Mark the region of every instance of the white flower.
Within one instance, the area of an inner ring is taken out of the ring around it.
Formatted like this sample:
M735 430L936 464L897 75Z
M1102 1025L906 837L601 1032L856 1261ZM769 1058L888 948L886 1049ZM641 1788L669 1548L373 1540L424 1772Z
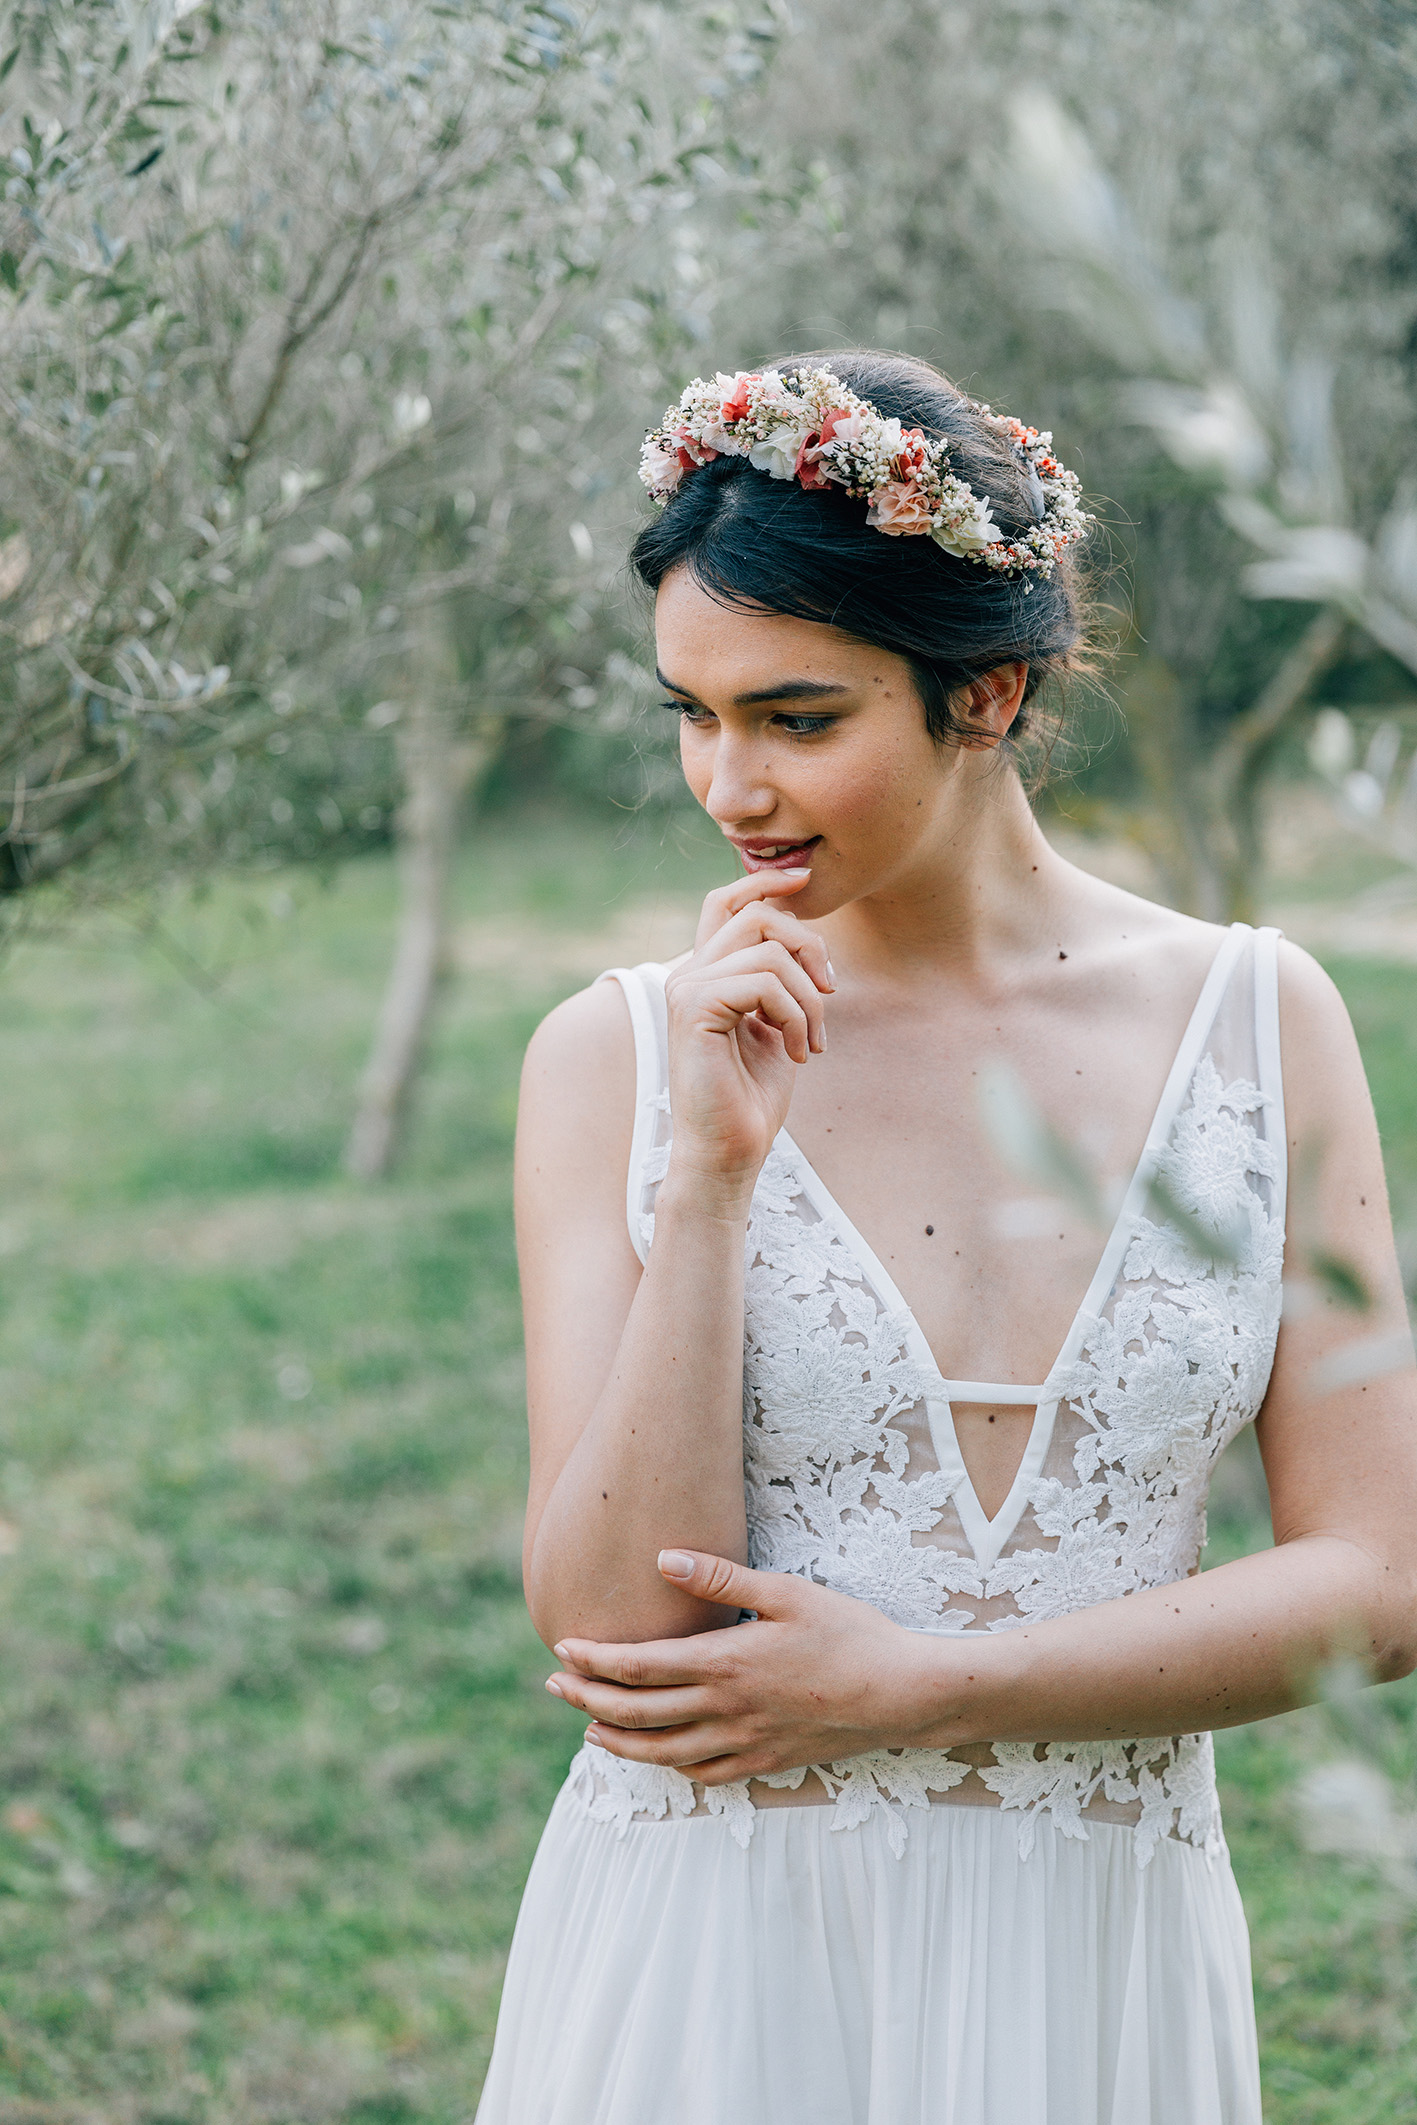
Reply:
M986 547L1000 542L1004 536L992 519L990 499L971 496L972 507L967 511L952 515L931 533L934 542L948 552L960 558L966 558Z
M750 464L780 480L791 480L794 476L798 457L807 436L811 431L809 425L795 425L776 428L765 438L752 444L748 451Z
M749 447L745 440L733 434L715 420L709 419L695 425L697 439L709 448L722 455L735 456L746 454Z
M863 411L853 410L835 423L826 452L828 460L835 460L839 452L843 455L858 449L865 443L871 433L871 417Z

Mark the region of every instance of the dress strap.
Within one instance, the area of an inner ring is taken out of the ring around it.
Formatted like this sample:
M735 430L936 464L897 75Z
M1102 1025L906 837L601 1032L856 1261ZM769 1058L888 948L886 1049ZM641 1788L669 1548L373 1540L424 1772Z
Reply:
M651 1191L657 1176L646 1172L656 1145L659 1117L667 1088L663 985L658 967L647 964L632 969L614 968L598 976L599 981L615 980L621 987L629 1011L634 1038L636 1062L635 1115L626 1182L626 1214L629 1237L642 1264L647 1260L646 1214L651 1207Z
M1287 1133L1285 1119L1279 1014L1277 946L1283 932L1273 927L1257 928L1254 942L1255 1032L1258 1083L1268 1102L1265 1133L1277 1160L1277 1171L1274 1186L1274 1211L1282 1227L1286 1197L1287 1171Z

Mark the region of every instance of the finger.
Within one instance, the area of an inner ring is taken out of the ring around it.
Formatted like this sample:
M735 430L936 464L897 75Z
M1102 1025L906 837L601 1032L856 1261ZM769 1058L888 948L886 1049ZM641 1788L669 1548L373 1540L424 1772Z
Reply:
M793 1767L779 1763L764 1747L747 1745L741 1736L732 1736L727 1728L723 1729L722 1752L694 1760L684 1753L693 1746L709 1747L710 1727L687 1728L682 1736L640 1736L595 1724L586 1729L586 1741L626 1760L669 1764L699 1784L720 1786L768 1776Z
M772 942L755 945L712 967L683 969L676 978L671 1003L676 1015L687 1005L711 1030L726 1032L753 1009L782 1032L793 1060L805 1061L808 1054L821 1052L825 1044L825 1018L822 993L784 945ZM725 1019L719 1006L732 1001L731 1017ZM747 991L733 982L733 976L750 985ZM744 1006L742 997L752 994L756 1000ZM785 1001L794 1006L783 1015Z
M735 1732L726 1725L698 1722L683 1727L649 1733L629 1731L597 1722L586 1730L586 1740L625 1760L680 1769L742 1752L745 1738L741 1731Z
M660 1572L672 1585L703 1600L756 1611L760 1618L785 1616L796 1606L802 1583L791 1574L761 1572L711 1553L692 1552L675 1548L661 1551L657 1560Z
M807 1020L811 1052L819 1052L825 1043L825 1016L822 990L786 945L772 938L747 946L724 960L682 970L676 980L675 995L692 997L703 986L711 994L724 973L754 973L765 970L773 973L798 1003Z
M694 954L694 965L715 965L741 950L762 942L777 941L803 966L820 992L832 993L835 983L824 940L787 910L761 900L737 914Z
M633 1689L698 1685L722 1678L732 1659L729 1643L721 1630L710 1629L684 1638L627 1645L569 1639L558 1642L553 1651L565 1670L586 1678L607 1681Z
M756 900L786 896L801 890L811 877L810 868L767 870L746 875L710 892L705 898L696 933L696 949L737 913Z
M743 1783L785 1767L765 1762L759 1755L745 1756L740 1753L729 1753L702 1763L680 1766L684 1774L698 1783L708 1786L719 1786L732 1783Z
M628 1731L674 1728L701 1720L717 1709L708 1701L709 1693L699 1687L631 1689L565 1672L548 1678L546 1690L601 1723Z
M778 975L761 968L724 978L719 973L711 984L691 985L698 989L691 1002L701 1029L726 1036L736 1030L740 1022L755 1014L781 1034L787 1054L797 1063L805 1063L812 1050L812 1027L807 1012ZM681 983L675 999L691 986Z

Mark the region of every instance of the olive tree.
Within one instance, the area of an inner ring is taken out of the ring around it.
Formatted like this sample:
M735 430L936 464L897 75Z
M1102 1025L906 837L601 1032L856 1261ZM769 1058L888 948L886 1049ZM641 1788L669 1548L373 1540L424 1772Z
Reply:
M352 1163L369 1173L385 1162L433 983L456 804L509 714L536 696L565 639L593 627L602 583L591 526L633 420L696 325L693 209L750 181L725 129L736 92L755 75L776 31L770 15L679 6L412 0L376 18L348 0L23 1L9 15L0 278L0 886L14 904L49 879L131 879L145 864L211 856L250 749L344 703L396 731L404 777L405 923Z

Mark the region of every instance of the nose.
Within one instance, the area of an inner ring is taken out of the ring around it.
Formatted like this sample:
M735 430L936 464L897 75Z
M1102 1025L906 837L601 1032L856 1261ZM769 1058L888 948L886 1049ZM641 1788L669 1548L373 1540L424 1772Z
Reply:
M731 728L720 726L714 742L712 773L709 788L703 800L706 811L724 829L760 822L769 816L776 807L777 793L765 770L762 742L747 734L735 733Z

